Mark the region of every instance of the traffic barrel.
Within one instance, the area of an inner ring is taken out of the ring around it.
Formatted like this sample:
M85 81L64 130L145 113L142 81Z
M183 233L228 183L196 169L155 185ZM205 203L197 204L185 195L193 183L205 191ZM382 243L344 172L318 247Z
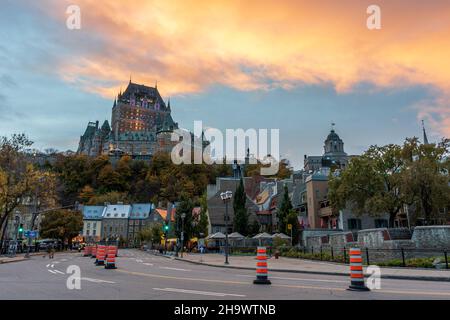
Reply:
M102 245L99 245L97 249L96 262L97 265L104 265L105 261L106 253L106 246Z
M95 245L93 245L91 251L91 258L96 258L97 252L97 246Z
M366 287L364 279L363 267L362 263L361 248L351 248L349 252L350 258L350 271L351 283L348 289L354 291L370 291L370 289Z
M92 247L90 246L85 246L83 249L83 257L89 257L92 253Z
M270 280L268 278L268 267L267 260L266 247L258 247L257 250L257 255L256 260L257 258L256 269L256 278L253 283L256 284L271 284Z
M114 246L107 246L106 249L106 260L105 269L117 269L115 261L116 255L116 247Z
M86 245L83 249L83 256L85 257L90 255L90 246Z

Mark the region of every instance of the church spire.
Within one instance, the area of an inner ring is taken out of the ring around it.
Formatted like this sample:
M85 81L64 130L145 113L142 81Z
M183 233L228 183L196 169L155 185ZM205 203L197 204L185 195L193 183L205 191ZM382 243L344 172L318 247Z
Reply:
M170 104L170 98L169 96L168 101L167 108L170 110L171 109Z
M422 120L423 134L423 144L429 144L425 128L424 124L424 120Z

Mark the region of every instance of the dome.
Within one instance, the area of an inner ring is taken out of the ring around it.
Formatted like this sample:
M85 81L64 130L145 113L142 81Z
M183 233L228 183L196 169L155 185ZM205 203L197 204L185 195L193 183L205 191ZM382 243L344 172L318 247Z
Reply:
M327 140L328 141L332 140L330 141L337 141L341 140L338 134L336 134L334 130L331 130L331 131L327 137L326 141Z

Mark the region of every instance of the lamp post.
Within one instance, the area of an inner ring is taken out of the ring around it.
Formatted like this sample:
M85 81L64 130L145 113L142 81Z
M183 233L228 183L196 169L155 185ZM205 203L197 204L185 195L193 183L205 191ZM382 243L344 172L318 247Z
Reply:
M183 258L184 246L184 220L186 216L186 213L182 213L181 216L182 223L181 226L181 258Z
M228 259L228 218L229 220L228 212L228 203L231 199L232 197L232 193L231 191L227 191L220 194L220 196L221 198L225 204L225 218L224 216L226 230L225 231L225 264L229 264Z

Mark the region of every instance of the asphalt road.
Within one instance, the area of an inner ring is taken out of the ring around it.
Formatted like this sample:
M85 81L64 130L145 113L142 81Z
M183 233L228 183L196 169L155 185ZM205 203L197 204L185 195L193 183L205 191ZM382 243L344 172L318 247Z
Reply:
M0 300L21 299L53 299L72 300L83 299L92 300L96 299L171 300L198 300L212 299L249 300L332 299L450 299L450 282L441 282L382 279L381 289L368 292L358 292L348 291L349 281L348 277L289 273L268 273L273 285L254 285L255 272L250 271L203 266L167 258L136 250L120 250L116 261L118 269L108 270L94 264L94 259L82 257L80 253L56 254L54 260L37 256L25 261L0 265ZM66 284L69 276L66 272L70 265L77 265L81 271L81 289L69 290Z

